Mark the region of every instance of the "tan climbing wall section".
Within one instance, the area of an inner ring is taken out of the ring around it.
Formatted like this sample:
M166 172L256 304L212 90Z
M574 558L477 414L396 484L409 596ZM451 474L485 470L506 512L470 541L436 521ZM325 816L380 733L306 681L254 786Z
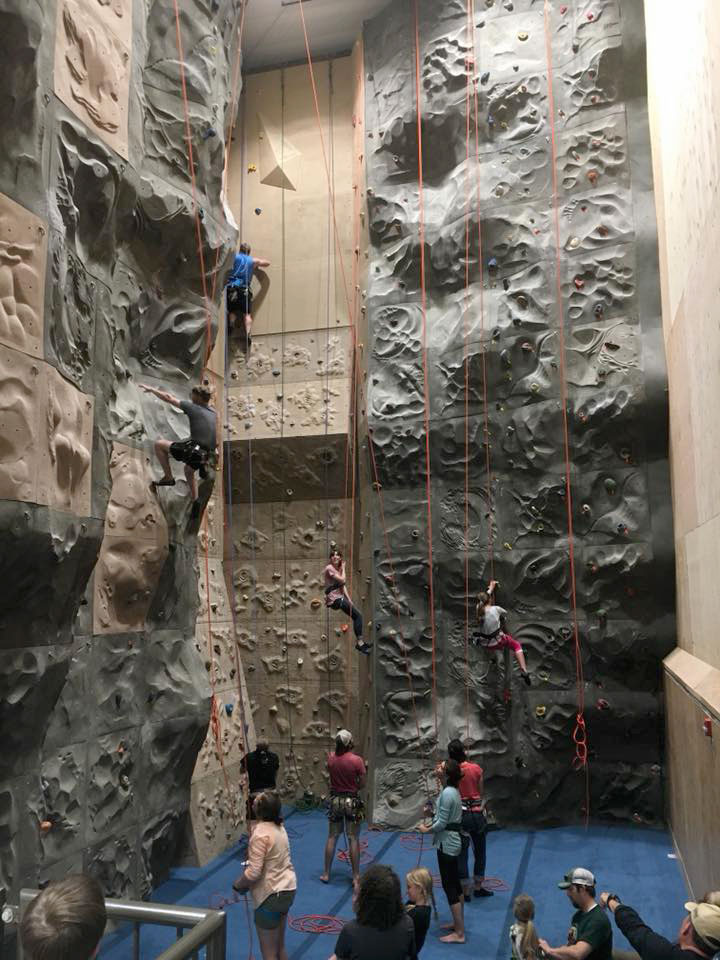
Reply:
M306 65L247 76L243 100L244 134L236 143L229 174L231 206L254 255L271 260L268 270L256 276L252 351L246 358L236 337L230 334L227 433L231 455L232 539L225 539L225 570L231 590L257 737L265 737L281 756L280 786L286 800L307 792L326 793L325 755L337 728L348 724L362 744L368 665L355 650L350 619L325 607L322 574L332 543L345 553L353 599L364 613L369 609L368 574L361 563L359 525L358 483L353 483L352 422L354 343L350 320L359 316L364 282L358 238L361 227L356 162L356 85L363 80L358 58L345 57L314 65L325 147L335 195L336 243L325 165Z
M720 557L720 426L718 422L720 337L717 266L720 249L720 195L718 159L720 136L720 7L712 0L688 0L680 10L668 0L646 0L650 116L659 232L664 332L668 366L679 648L666 661L667 720L671 826L694 895L720 887L720 864L707 851L717 849L717 805L711 801L720 792L720 769L712 757L712 742L703 736L701 718L709 712L720 724L720 648L716 640L720 603L715 577ZM687 791L688 783L703 784L699 797Z
M60 0L57 5L57 17L55 59L55 92L60 99L109 146L124 157L128 157L128 108L131 59L127 35L131 26L132 0L116 0L112 14L97 0Z

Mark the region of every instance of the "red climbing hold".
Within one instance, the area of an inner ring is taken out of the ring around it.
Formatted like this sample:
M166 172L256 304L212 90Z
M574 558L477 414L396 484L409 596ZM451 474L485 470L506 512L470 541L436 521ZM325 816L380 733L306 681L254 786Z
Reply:
M590 12L588 12L586 16L587 16L588 21L592 21L591 22L595 19L595 17L594 13Z
M584 279L580 277L574 277L574 284L577 290L579 291L583 289L585 285Z

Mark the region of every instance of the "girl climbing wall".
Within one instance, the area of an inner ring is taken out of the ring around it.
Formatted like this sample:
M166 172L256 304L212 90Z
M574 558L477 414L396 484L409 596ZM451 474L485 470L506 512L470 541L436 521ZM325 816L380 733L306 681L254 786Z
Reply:
M483 646L487 649L492 650L508 648L512 650L520 668L523 681L530 687L531 682L521 644L505 631L507 613L505 609L492 603L498 582L492 580L486 592L481 592L478 596L478 602L476 610L479 628L472 638L474 643Z
M361 613L353 604L346 587L345 564L341 553L335 547L330 554L328 563L324 569L325 591L326 605L332 609L341 609L344 613L352 618L356 641L356 650L368 656L373 645L363 640L363 621Z

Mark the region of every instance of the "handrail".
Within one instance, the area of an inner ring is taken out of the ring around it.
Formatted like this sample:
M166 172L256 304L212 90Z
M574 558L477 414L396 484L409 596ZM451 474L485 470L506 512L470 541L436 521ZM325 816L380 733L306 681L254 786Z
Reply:
M206 947L206 960L226 960L226 917L224 912L181 905L173 905L142 901L129 901L106 898L105 903L108 918L120 921L129 921L134 924L133 949L134 960L139 960L139 926L144 923L175 927L179 933L181 929L188 929L179 939L158 956L155 960L186 960L197 955L197 951L202 947ZM20 923L24 912L40 891L22 888L19 899L18 924ZM18 960L23 960L22 946L18 940Z

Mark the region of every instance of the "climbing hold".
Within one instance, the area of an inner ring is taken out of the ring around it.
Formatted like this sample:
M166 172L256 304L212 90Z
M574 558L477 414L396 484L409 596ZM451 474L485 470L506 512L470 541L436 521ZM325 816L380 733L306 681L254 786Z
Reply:
M497 258L492 257L487 260L488 271L493 271L497 270L498 266Z
M524 341L521 346L521 349L526 352L530 352L534 349L533 348L531 343L527 341Z
M604 313L604 306L601 302L594 305L594 315L597 317L601 317Z
M208 127L203 133L202 137L205 141L209 139L217 136L217 131L212 127Z
M616 481L612 478L606 478L604 483L606 491L609 495L613 495L616 491L617 487Z
M486 70L481 76L480 80L481 84L486 84L488 81L490 76L490 72Z
M593 12L588 12L586 16L587 16L587 20L591 22L595 19L595 16Z
M348 625L349 624L345 623L341 625L341 628L340 628L343 633L346 633L348 630Z
M495 121L492 115L488 115L487 122L490 127L494 126Z
M227 716L231 716L233 712L234 704L229 702L224 705Z
M582 277L576 276L574 279L574 284L577 290L579 291L583 289L585 285L585 281Z
M610 703L605 699L601 698L597 700L596 706L600 710L608 710L610 707Z
M255 163L249 163L247 168L247 172L249 173L253 173L257 171L257 167Z
M546 707L543 705L538 705L535 709L535 714L537 718L541 718L545 716L546 712Z
M312 610L317 610L321 608L322 604L321 600L317 598L313 598L310 603L310 604Z
M596 184L598 177L598 171L592 169L587 172L587 178L591 184Z
M528 41L529 35L527 32L522 31L518 33L518 39L522 42Z
M256 215L260 215L262 212L262 208L256 207L254 212L255 212Z
M562 5L564 6L561 6L559 11L561 15L565 15L568 9L567 5Z
M51 830L53 826L53 822L50 820L44 820L39 824L40 829L43 833L47 833Z
M512 545L508 542L507 541L503 543L503 547L508 550L512 550Z

